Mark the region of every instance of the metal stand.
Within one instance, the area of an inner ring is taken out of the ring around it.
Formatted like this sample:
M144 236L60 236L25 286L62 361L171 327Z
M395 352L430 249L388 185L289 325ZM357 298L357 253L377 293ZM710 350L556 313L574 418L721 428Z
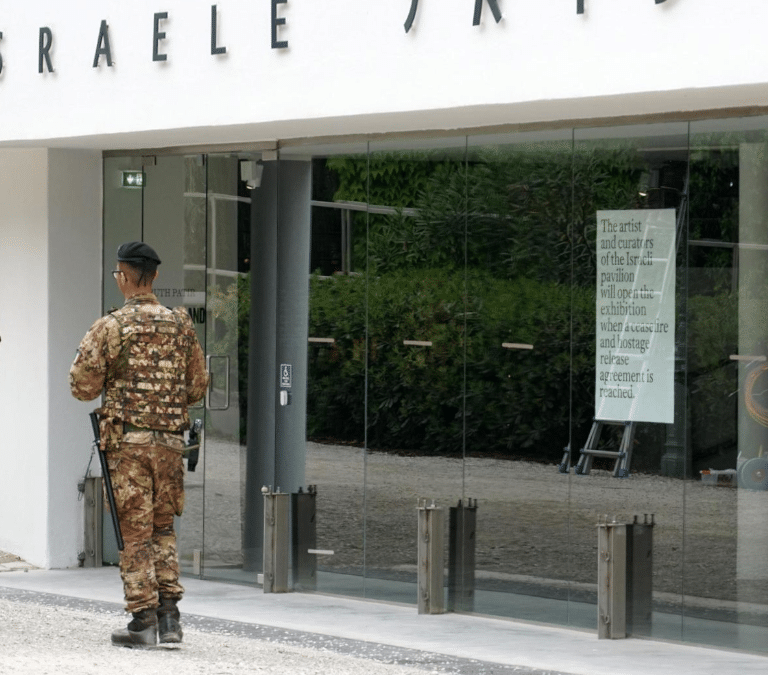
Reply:
M598 523L598 639L626 638L626 524L614 521Z
M103 499L102 477L85 477L83 485L85 518L84 555L83 562L83 567L102 567L102 547L103 543L102 532Z
M615 520L598 522L598 639L622 639L629 634L650 635L652 624L652 577L653 515L649 523L647 513L644 522L639 523L636 515L632 524L620 523Z
M315 485L309 485L306 493L299 487L299 492L291 494L293 533L292 541L293 547L293 587L305 590L316 590L317 580L316 519L316 501L317 493Z
M456 507L451 507L449 511L449 553L448 576L448 611L474 611L475 579L475 557L477 500L468 499L466 507L460 499Z
M263 589L264 593L273 593L288 592L288 568L290 548L289 533L289 517L290 495L286 493L274 493L266 486L261 489L264 496L264 534Z
M630 469L635 429L635 422L625 421L608 421L595 419L585 446L581 450L581 454L574 473L581 475L589 475L594 457L600 457L615 458L613 477L625 478L630 475ZM600 436L605 425L624 426L624 430L620 446L618 451L614 450L598 449ZM565 472L562 467L570 465L570 449L567 448L562 462L559 466L561 472Z
M418 614L438 614L444 612L444 592L443 588L444 566L444 516L443 509L435 506L434 500L427 506L427 500L420 500L418 508Z
M646 514L643 523L639 523L636 515L633 523L627 525L627 608L626 617L628 634L650 636L652 625L652 607L653 537L654 519Z

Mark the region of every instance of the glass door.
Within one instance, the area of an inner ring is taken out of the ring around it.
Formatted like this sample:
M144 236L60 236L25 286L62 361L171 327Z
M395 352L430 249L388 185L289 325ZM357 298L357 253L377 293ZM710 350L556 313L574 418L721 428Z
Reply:
M186 500L184 513L177 523L179 551L183 573L224 579L241 574L243 553L242 534L246 445L247 347L248 337L251 200L247 186L241 179L241 162L251 160L236 154L216 155L201 155L105 158L105 224L104 231L105 269L112 269L116 247L124 241L143 240L156 249L162 261L154 288L160 303L170 307L184 306L191 318L204 351L211 382L205 401L190 410L190 419L201 427L199 448L190 451L185 481ZM123 300L105 272L104 309L122 305Z
M206 236L205 241L206 261L196 261L197 245L185 253L186 275L205 284L205 328L207 364L211 381L206 401L205 456L203 460L204 495L201 517L203 529L202 567L196 570L197 555L192 551L192 573L211 578L240 579L243 563L243 523L245 495L246 429L247 398L250 244L250 224L251 198L240 176L241 159L236 155L207 155L205 163L205 182L198 167L189 167L188 176L197 178L199 182L188 179L184 195L190 220L205 221ZM190 555L189 546L195 542L195 534L183 544L188 560ZM189 523L188 528L195 533L196 523Z

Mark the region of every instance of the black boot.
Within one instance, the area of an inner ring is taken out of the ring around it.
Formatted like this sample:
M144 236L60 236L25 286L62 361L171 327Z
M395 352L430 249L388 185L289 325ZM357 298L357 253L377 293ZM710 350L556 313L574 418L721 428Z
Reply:
M113 632L111 638L113 644L131 647L153 647L157 645L158 629L157 613L155 609L147 609L132 614L133 619L128 625L126 629L119 629Z
M174 598L166 598L160 595L160 604L156 611L158 623L159 643L182 643L183 632L179 623L180 615L177 605L178 600Z

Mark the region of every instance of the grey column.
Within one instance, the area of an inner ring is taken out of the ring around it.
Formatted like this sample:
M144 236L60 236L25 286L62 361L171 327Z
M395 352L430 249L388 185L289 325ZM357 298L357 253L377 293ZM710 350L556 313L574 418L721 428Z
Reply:
M261 571L263 555L263 499L261 488L266 485L284 492L295 492L304 482L306 443L306 383L308 324L308 280L310 241L311 164L307 162L275 161L265 163L260 187L252 191L251 225L251 311L250 315L247 452L243 543L245 570ZM278 400L280 363L292 364L291 404L283 408Z
M274 484L275 432L275 388L273 384L273 370L276 352L277 201L277 162L265 163L260 187L252 191L251 222L251 258L248 387L246 483L243 541L244 569L251 571L261 570L263 559L263 518L264 508L261 486Z
M275 482L283 492L294 492L304 485L306 454L306 415L309 291L311 190L311 163L299 161L279 161L279 217L277 243L277 363L272 375L277 389L279 383L279 366L286 363L292 365L292 381L290 391L290 404L286 406L276 405L276 435Z
M746 603L768 603L768 530L765 511L765 493L738 489L738 504L737 584L739 601ZM765 329L766 302L765 293L768 274L768 252L740 247L738 258L738 346L740 355L765 355L767 335ZM739 240L741 244L753 244L768 245L768 145L762 144L741 144L740 149ZM763 453L768 453L768 429L759 425L748 414L745 406L744 389L747 368L742 364L739 375L738 428L738 449L743 461L757 456L762 446Z

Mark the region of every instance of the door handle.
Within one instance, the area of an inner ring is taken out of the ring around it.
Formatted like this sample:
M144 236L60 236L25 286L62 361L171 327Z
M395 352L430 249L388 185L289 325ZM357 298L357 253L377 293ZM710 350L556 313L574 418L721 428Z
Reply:
M230 403L230 356L207 355L206 360L207 369L209 374L209 385L206 394L206 409L213 411L219 411L228 410ZM213 405L211 402L212 394L214 387L214 373L213 366L214 360L222 360L224 365L225 385L224 389L225 393L224 401L223 405Z

